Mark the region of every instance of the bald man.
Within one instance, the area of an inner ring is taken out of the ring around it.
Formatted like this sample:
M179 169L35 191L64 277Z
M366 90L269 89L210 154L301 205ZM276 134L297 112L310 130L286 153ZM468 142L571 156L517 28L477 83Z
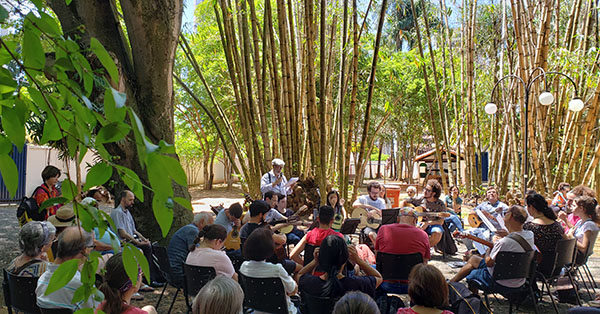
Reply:
M112 210L111 217L113 220L116 228L115 232L122 241L129 242L142 250L150 266L150 273L151 281L150 286L159 287L164 285L162 278L159 271L152 258L152 249L151 242L140 233L136 229L134 220L129 209L133 206L135 199L134 195L130 190L125 190L120 193L121 199L119 206ZM152 289L146 286L142 286L141 291L151 291Z

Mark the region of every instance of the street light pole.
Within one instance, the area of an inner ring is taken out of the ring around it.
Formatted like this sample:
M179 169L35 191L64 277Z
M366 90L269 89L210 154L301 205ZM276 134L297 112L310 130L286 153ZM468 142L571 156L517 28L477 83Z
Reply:
M565 77L570 81L574 88L574 97L569 103L569 110L576 112L580 111L584 108L584 103L578 96L577 86L572 78L565 74L557 71L545 72L542 68L538 67L533 70L527 79L527 83L519 76L510 74L503 77L497 81L492 90L490 97L490 102L485 105L485 110L487 114L492 115L497 112L497 105L493 101L494 92L495 92L500 83L509 78L515 79L520 83L524 90L525 98L524 102L525 116L524 121L525 125L524 138L524 147L523 158L524 162L523 177L523 196L524 198L527 192L528 176L528 109L530 92L534 82L541 78L544 78L544 87L545 91L540 94L538 99L542 105L550 105L554 100L554 96L548 91L546 77L548 75L557 75ZM533 75L536 71L540 71L542 73L534 77Z

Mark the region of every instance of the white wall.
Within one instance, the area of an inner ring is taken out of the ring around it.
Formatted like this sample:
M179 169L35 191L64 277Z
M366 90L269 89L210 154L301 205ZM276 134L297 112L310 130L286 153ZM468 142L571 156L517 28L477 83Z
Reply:
M25 187L26 195L30 196L33 192L35 188L43 183L41 173L47 165L51 165L55 166L61 170L61 177L58 179L61 181L67 178L67 171L71 171L72 180L76 183L76 163L73 161L67 162L58 158L59 154L58 150L45 146L39 146L31 144L27 144L27 157L25 181ZM87 163L94 165L93 156L89 151L84 158L80 166L81 176L82 181L85 181L88 168L86 167Z

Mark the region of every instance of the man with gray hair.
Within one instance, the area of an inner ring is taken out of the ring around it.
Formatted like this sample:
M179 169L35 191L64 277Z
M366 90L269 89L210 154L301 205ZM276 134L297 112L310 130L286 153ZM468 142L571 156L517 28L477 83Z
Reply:
M51 278L61 264L71 260L79 260L80 263L84 261L90 253L94 247L93 234L75 226L66 228L58 237L57 253L53 264L48 265L47 269L38 280L36 291L37 299L37 304L40 308L49 309L65 308L74 311L84 308L96 308L99 303L95 301L95 295L90 296L87 300L81 300L77 302L72 302L75 293L78 288L82 286L80 273L77 269L75 274L67 284L58 290L46 295L46 291Z
M186 259L190 249L194 244L194 242L200 230L202 230L206 225L210 225L214 223L214 219L212 214L208 212L201 212L196 214L195 214L193 222L182 227L174 233L167 248L169 260L172 271L170 274L166 274L168 281L178 287L182 287L183 281L183 264Z
M296 183L287 186L288 182L285 176L282 171L283 167L285 166L285 162L278 158L272 159L272 170L267 173L265 173L261 179L261 184L260 189L263 196L269 191L281 194L286 195L290 194L295 184Z

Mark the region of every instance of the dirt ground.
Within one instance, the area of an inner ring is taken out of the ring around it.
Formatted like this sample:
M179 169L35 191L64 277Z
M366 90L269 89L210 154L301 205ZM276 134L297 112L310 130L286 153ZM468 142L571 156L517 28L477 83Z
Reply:
M16 206L12 205L8 206L2 205L0 209L0 247L4 254L0 254L0 265L5 266L15 257L19 254L17 236L19 227L15 216ZM243 194L239 188L228 190L224 187L218 187L209 191L203 190L199 187L191 187L190 191L193 201L194 211L200 211L209 210L209 205L215 206L223 202L226 207L235 202L243 202ZM459 243L459 254L443 260L441 255L437 253L432 253L432 259L430 263L436 266L445 274L446 278L451 278L458 270L449 266L447 262L462 261L462 253L467 249ZM588 262L590 268L596 279L600 280L600 243L596 242L595 252ZM145 300L132 302L133 304L140 307L144 305L155 305L160 295L161 289L157 289L153 292L143 293ZM175 288L169 286L166 291L158 309L158 313L167 313L170 303L175 292ZM508 303L499 295L500 302L496 302L494 298L490 298L492 311L496 313L508 313ZM186 313L185 300L181 291L177 297L172 313ZM540 313L554 313L549 297L545 296L543 301L540 305ZM0 294L0 314L8 313L3 298L3 294ZM585 289L580 289L580 295L584 301L589 301L589 297ZM560 303L559 308L562 313L574 305ZM534 313L533 308L520 308L516 313ZM403 297L404 302L408 302L407 298Z

